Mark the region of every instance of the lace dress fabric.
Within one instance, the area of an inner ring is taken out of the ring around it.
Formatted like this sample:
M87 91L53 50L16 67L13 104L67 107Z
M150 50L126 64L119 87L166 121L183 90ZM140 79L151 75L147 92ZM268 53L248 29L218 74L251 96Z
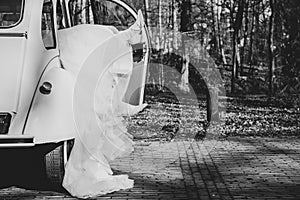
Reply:
M133 65L131 44L142 41L141 28L143 21L140 11L139 16L135 24L127 30L120 32L111 27L88 25L81 25L67 29L63 29L59 33L61 57L62 63L66 69L73 73L76 78L73 105L75 122L77 126L77 135L75 139L75 143L66 166L63 186L71 195L82 198L94 197L123 189L133 188L134 181L128 178L128 175L114 175L109 163L116 158L128 155L133 151L133 145L132 136L127 132L125 124L123 122L123 116L135 114L144 108L146 105L133 106L122 101L129 83L130 78ZM88 98L92 93L93 99Z

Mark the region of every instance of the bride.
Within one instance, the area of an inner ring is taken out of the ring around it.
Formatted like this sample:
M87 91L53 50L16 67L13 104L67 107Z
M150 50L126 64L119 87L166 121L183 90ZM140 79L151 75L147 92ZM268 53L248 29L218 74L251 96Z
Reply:
M65 168L65 174L63 182L63 186L71 195L82 198L94 197L123 189L133 188L133 180L129 179L127 175L114 175L108 162L116 158L127 155L133 151L133 145L132 136L128 134L125 126L122 120L124 115L131 115L136 113L143 109L145 105L136 106L130 105L122 101L130 80L133 64L132 51L131 44L140 43L144 42L144 34L142 30L144 23L141 11L139 11L137 20L130 28L124 31L118 31L113 27L94 25L80 25L59 31L59 39L61 59L64 68L72 72L76 78L73 101L74 118L77 130L77 135L75 138L75 143L68 161Z

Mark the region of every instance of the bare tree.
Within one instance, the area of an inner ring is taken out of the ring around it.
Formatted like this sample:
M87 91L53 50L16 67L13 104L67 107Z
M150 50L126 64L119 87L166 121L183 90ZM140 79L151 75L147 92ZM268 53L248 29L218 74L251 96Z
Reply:
M240 66L240 56L238 44L239 42L239 36L240 30L242 26L244 9L245 4L245 0L241 0L239 1L238 2L238 9L236 15L235 13L235 17L233 17L235 8L234 9L235 5L232 5L232 9L231 9L233 20L232 19L233 25L233 29L232 44L233 42L232 48L233 46L232 55L232 79L231 92L234 93L235 91L235 81L238 75L237 71L239 66Z
M157 39L157 45L158 45L157 49L160 53L160 57L159 72L159 81L160 85L162 88L159 88L162 90L163 89L164 85L164 74L163 59L163 55L162 55L164 47L163 40L163 21L162 4L162 0L158 0L158 8L159 26L159 35Z
M190 61L189 54L189 47L186 47L185 42L185 35L191 28L191 1L189 0L182 0L181 9L181 25L180 23L181 32L184 33L182 37L182 53L183 57L182 61L181 80L180 86L181 90L185 92L189 92L190 91L189 86L189 79L188 81L189 75L189 65Z
M223 36L221 28L221 23L222 11L223 9L220 3L221 0L217 0L217 4L215 5L217 8L217 16L216 20L217 28L217 34L219 42L219 47L222 60L223 64L227 64L226 58L225 56L224 47Z
M180 31L179 30L178 18L177 16L179 12L179 6L177 0L172 0L173 6L173 37L172 42L173 40L173 45L171 45L175 48L173 49L178 49L178 36L175 34Z
M254 15L256 5L253 3L252 2L251 10L252 16L251 21L251 25L249 39L250 40L249 43L249 50L248 57L247 61L249 64L250 69L252 69L252 64L253 48L254 38L255 22L255 13Z
M144 0L144 6L145 14L144 12L145 22L148 27L150 26L150 17L148 16L149 12L149 0Z
M269 0L270 6L270 12L269 25L268 44L268 48L269 54L268 52L269 58L269 95L272 96L273 94L274 73L275 67L274 47L274 14L275 10L274 5L276 0Z

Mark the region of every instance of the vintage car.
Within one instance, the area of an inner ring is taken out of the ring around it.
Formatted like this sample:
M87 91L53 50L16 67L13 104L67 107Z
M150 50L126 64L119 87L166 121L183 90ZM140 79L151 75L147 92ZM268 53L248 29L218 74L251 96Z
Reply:
M34 162L36 158L45 160L43 165L49 179L54 182L61 183L63 175L63 170L75 136L75 132L72 108L72 97L73 85L71 84L72 74L61 65L59 43L57 38L59 29L63 29L85 23L90 24L97 24L113 26L120 30L126 29L136 20L137 12L121 0L41 0L37 1L27 0L0 0L0 129L1 182L7 170L16 165L23 165L14 171L19 174L20 168L25 169L33 167L29 163ZM128 89L128 94L125 99L131 104L140 105L143 101L144 88L149 52L146 47L149 43L149 37L148 42L143 48L134 51L133 56L140 62L135 62L131 83ZM23 158L17 158L16 155L21 155L26 152ZM17 159L22 161L13 162ZM27 173L24 169L22 173Z

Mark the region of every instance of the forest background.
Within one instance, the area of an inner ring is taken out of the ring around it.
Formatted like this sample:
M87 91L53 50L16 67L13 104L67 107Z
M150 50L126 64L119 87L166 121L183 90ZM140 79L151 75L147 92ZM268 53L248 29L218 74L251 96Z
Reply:
M210 68L209 64L203 64L208 56L194 54L195 50L199 52L206 51L213 60L216 68L220 71L227 95L239 96L244 95L266 95L285 99L289 103L298 104L293 97L299 95L300 83L300 5L298 0L142 0L138 1L132 0L125 1L137 9L142 9L152 37L152 62L163 64L156 68L152 67L153 80L161 86L167 85L165 77L176 76L171 74L167 67L164 71L163 65L176 69L180 74L177 81L172 81L182 90L188 91L187 83L195 85L194 90L201 89L203 84L195 71L205 68ZM187 38L193 38L193 46L184 46ZM151 82L151 70L148 74L148 82Z
M125 1L137 9L142 9L151 35L152 47L151 64L147 75L146 100L153 107L131 120L131 131L136 138L169 138L190 135L202 137L205 126L205 110L201 109L198 113L197 103L188 102L189 106L183 105L181 109L182 113L178 115L178 108L174 106L176 102L167 95L168 87L176 87L186 96L193 90L196 94L201 96L207 87L215 87L222 88L226 91L219 91L220 96L227 96L225 101L219 100L219 109L225 108L225 124L217 128L217 132L224 136L261 136L266 137L299 136L300 126L299 122L300 110L300 5L298 0L139 0L141 1L127 0ZM219 78L209 76L213 68L221 77L221 81L207 81L207 79L214 80ZM177 120L184 130L174 134ZM205 108L205 101L200 101L203 107Z
M147 71L145 95L144 101L149 104L146 110L128 119L128 127L135 139L158 140L170 140L178 138L203 138L209 132L221 137L236 136L300 136L300 7L299 0L123 0L134 8L142 10L151 37L150 41L151 55ZM135 20L109 1L95 0L74 0L71 5L75 14L74 20L77 24L95 22L93 23L120 26L116 22L124 21L129 27ZM91 10L87 9L89 5L93 5Z

